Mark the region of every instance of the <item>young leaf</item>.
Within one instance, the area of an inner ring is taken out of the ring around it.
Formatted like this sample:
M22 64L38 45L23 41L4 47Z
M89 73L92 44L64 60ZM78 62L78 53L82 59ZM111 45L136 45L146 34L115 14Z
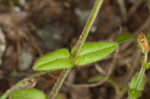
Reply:
M68 50L64 48L65 49L60 49L53 52L49 53L42 57L37 60L34 65L33 69L36 70L53 70L64 69L73 67L73 65L70 59L69 60L70 54Z
M136 73L133 77L129 85L129 99L138 99L138 98L141 94L142 89L143 90L145 82L146 76L145 78L145 74L142 79L141 77L141 81L138 81L137 82L138 79L139 73ZM138 86L137 83L138 82Z
M139 99L137 98L141 95L141 91L140 91L129 89L129 98L127 99Z
M143 66L145 69L150 69L150 62L149 62L145 64L144 62Z
M144 57L141 58L141 62L142 66L146 69L149 69L150 67L150 62L149 60L146 64L144 61Z
M77 52L77 56L75 60L75 63L77 66L80 65L82 66L83 65L89 64L100 60L104 58L110 54L117 48L118 44L114 42L86 42L83 46L79 52L78 54ZM74 48L73 46L72 51L73 53Z
M123 43L128 40L134 39L134 36L132 34L126 33L122 33L124 34L119 34L116 39L116 42L121 43Z
M137 86L137 82L139 74L140 73L136 73L133 77L129 85L129 88L132 89L137 90L138 91L142 91L143 90L146 78L144 74L144 76L145 77L141 78L141 81L138 87ZM137 89L135 89L135 88L136 88Z
M120 92L121 92L119 87L117 83L113 80L109 78L105 81L111 84L115 89L116 92L119 96ZM104 80L106 77L104 76L99 75L95 76L89 79L88 82L91 83Z
M19 90L13 92L9 95L10 99L47 99L45 94L39 90L32 88L29 89Z
M21 88L23 83L24 85L24 80L22 80L18 82L9 89L1 96L0 95L0 99L7 99L7 98L12 91L17 90L18 90L21 85Z

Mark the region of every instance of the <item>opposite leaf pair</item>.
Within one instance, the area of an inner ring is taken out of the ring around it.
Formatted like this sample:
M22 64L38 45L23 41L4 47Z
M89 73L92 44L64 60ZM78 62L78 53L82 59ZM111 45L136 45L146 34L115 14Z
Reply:
M64 69L71 68L75 65L77 66L81 66L95 62L100 60L104 58L110 54L117 48L118 44L115 42L86 42L81 49L77 55L74 61L74 63L71 59L71 55L69 51L67 50L69 49L62 48L64 49L59 49L53 52L49 53L46 55L38 59L35 63L33 69L36 70L40 71L41 70L53 70ZM71 53L73 52L74 48L74 46L71 51Z

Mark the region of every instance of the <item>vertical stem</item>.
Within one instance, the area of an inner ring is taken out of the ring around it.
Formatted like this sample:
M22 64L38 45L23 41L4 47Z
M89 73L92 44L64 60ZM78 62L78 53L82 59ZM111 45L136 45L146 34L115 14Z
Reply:
M143 77L144 77L145 73L145 71L146 69L142 66L140 70L139 75L137 79L136 88L138 88L139 87ZM147 63L148 55L149 54L145 53L144 62L145 65Z
M96 1L90 15L86 24L82 32L78 41L75 46L75 49L71 56L71 60L75 61L74 60L75 58L78 52L79 52L83 45L87 37L92 26L94 22L94 20L95 20L99 10L100 10L100 8L103 2L103 0L96 0ZM52 90L48 96L48 99L54 99L59 91L61 87L62 86L65 79L69 73L70 71L70 69L66 70L64 70L60 75L56 83L55 82L55 86L52 88Z
M145 68L142 66L140 70L139 75L137 79L136 87L137 89L140 85L143 78L145 74Z
M75 49L72 55L72 57L76 57L76 55L80 50L86 39L93 24L95 20L99 10L100 10L100 8L103 2L103 0L96 0L95 4L92 10L87 22L86 25L85 25L83 30L77 43L76 44Z
M67 70L63 70L56 82L53 88L52 89L52 90L48 96L48 99L55 99L56 96L59 90L63 84L64 81L67 76L71 70L72 69L65 69Z

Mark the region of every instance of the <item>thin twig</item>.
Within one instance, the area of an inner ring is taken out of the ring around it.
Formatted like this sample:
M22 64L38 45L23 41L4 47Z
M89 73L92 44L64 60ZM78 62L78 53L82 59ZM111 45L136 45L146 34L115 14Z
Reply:
M138 33L150 27L150 15L145 21L138 29L136 32L137 33Z
M9 89L1 96L0 95L0 99L6 99L11 92L17 89L17 90L22 88L22 84L24 87L24 83L23 85L25 79L35 79L33 78L41 76L47 73L49 72L39 72L41 73L36 73L18 82ZM28 88L28 85L27 86Z
M94 66L97 71L101 74L106 75L106 73L97 63L93 64L96 66Z
M125 5L124 0L118 0L118 4L119 4L122 16L125 21L127 17L127 10Z
M135 4L129 9L128 17L130 17L137 9L143 1L144 0L136 0Z

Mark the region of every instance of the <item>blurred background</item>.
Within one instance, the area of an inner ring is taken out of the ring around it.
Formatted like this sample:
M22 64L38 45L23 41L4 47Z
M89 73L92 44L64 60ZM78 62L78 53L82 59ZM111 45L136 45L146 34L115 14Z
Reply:
M0 95L1 95L14 84L21 79L35 73L32 69L33 64L37 58L47 53L60 48L66 48L70 49L74 45L78 39L86 22L92 8L95 0L0 0ZM125 90L122 97L118 97L115 91L114 86L105 81L100 84L96 84L92 86L88 82L89 78L97 75L101 75L108 76L118 84L122 91L128 84L133 74L140 69L140 59L141 55L138 52L137 44L136 40L131 40L119 45L119 47L116 52L115 52L105 59L96 63L89 65L85 67L77 67L73 68L59 94L57 95L63 99L126 99L128 95ZM125 33L129 33L135 35L140 32L148 33L150 29L150 0L105 0L95 22L93 26L87 39L87 41L115 41L118 34ZM40 89L46 93L50 91L54 84L61 71L57 71L51 72L43 76L38 78L38 82L36 88ZM147 82L141 97L141 99L150 99L150 93L149 95L150 87L150 74L149 70L146 71L147 77ZM83 87L84 84L87 87Z

